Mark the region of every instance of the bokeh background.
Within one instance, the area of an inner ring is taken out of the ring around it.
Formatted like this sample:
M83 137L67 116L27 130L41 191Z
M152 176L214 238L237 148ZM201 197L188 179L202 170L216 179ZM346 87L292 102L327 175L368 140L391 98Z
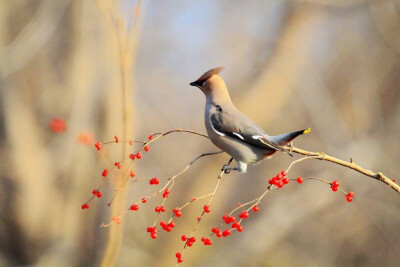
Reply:
M89 139L89 147L80 138L87 133L93 135L95 140L112 141L114 135L123 136L123 108L127 109L125 128L130 138L144 140L150 133L182 128L205 132L203 119L204 97L199 89L187 85L211 67L226 66L222 73L236 105L271 135L311 127L311 134L297 138L294 145L312 151L321 151L346 160L352 158L362 166L400 180L400 0L329 0L207 1L143 1L138 8L137 1L79 0L20 0L0 2L0 266L100 266L106 253L109 230L122 229L122 239L116 266L175 266L175 252L182 250L180 235L191 232L204 203L200 201L184 212L173 232L159 235L157 240L151 240L145 230L155 219L154 207L162 200L150 201L136 213L129 213L117 227L99 228L100 223L110 221L111 208L106 207L116 185L115 177L102 188L103 198L90 203L90 210L82 211L80 207L91 195L91 190L99 184L101 171L121 158L122 145L111 145L102 159ZM398 266L400 259L400 196L382 183L331 163L310 160L296 166L289 176L317 176L339 181L345 190L357 192L354 200L350 205L341 194L332 192L326 185L309 181L302 185L290 184L283 190L270 192L260 206L260 211L244 223L244 232L216 240L211 248L197 243L184 254L184 266ZM264 190L268 179L287 166L293 159L282 153L250 169L246 175L232 173L223 180L209 215L205 217L197 234L198 238L220 223L222 214L234 208L237 203L255 198ZM218 151L207 139L185 134L174 134L156 143L135 168L138 177L168 176L176 173L200 153ZM179 179L167 203L168 210L212 190L221 166L228 160L227 154L201 160ZM134 183L126 187L124 208L152 190L146 183ZM57 134L48 127L54 117L65 120L68 129Z

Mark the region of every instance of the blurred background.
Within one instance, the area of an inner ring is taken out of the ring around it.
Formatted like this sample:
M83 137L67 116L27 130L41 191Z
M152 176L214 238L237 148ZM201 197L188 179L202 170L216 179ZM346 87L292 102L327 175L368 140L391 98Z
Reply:
M180 128L204 132L203 112L205 100L201 91L188 85L208 69L218 66L226 66L222 73L234 102L240 109L272 135L311 127L311 134L297 138L294 145L307 150L321 151L348 161L352 156L356 163L368 169L381 172L394 179L400 180L400 0L324 0L212 1L143 1L139 7L137 1L20 0L0 2L0 266L100 266L106 254L109 231L122 229L122 238L116 266L175 266L175 253L182 249L180 236L191 232L204 203L200 201L186 210L171 233L162 233L153 241L145 230L155 219L153 208L161 202L159 198L151 201L136 213L129 213L118 226L99 228L100 223L110 221L111 208L106 207L116 185L113 179L102 188L103 197L90 203L90 209L83 211L80 207L91 195L91 191L100 183L102 170L121 158L122 145L110 145L101 158L94 147L94 141L113 141L114 134L144 141L150 133ZM400 196L382 183L345 168L318 161L306 161L292 168L290 176L316 176L339 181L344 190L357 193L350 205L342 194L333 192L323 183L290 184L283 190L270 192L260 206L260 211L243 223L244 231L224 239L215 239L211 248L203 246L199 239L220 223L222 214L235 208L237 203L253 199L263 192L269 178L284 169L293 159L284 154L277 154L272 159L250 168L248 174L233 173L225 177L212 205L212 212L204 218L197 234L199 242L185 252L183 266L397 266L400 261ZM194 135L173 134L157 142L135 168L138 177L170 176L178 172L199 154L218 150L208 140ZM221 167L230 158L225 154L202 159L178 179L166 206L170 210L197 196L211 192ZM155 190L146 183L133 183L124 190L121 208Z

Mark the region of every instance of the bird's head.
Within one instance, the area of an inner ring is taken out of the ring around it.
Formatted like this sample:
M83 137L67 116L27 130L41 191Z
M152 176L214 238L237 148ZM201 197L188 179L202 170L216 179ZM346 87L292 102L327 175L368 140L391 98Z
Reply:
M224 100L225 99L230 100L230 99L226 85L224 81L218 74L222 71L223 67L218 67L209 70L206 72L195 81L190 83L191 86L197 87L204 93L207 98Z

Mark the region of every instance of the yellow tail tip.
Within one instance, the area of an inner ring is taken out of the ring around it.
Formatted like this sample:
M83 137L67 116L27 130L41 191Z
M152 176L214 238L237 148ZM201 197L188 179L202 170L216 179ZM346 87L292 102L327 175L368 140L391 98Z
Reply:
M303 133L304 134L309 134L307 133L311 132L311 128L308 128L304 130Z

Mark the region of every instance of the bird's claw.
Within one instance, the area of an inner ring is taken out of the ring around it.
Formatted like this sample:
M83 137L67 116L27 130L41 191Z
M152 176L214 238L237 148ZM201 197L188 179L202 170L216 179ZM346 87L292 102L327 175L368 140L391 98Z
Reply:
M226 164L224 165L223 166L221 170L222 171L226 174L229 174L230 173L230 169L228 165Z

